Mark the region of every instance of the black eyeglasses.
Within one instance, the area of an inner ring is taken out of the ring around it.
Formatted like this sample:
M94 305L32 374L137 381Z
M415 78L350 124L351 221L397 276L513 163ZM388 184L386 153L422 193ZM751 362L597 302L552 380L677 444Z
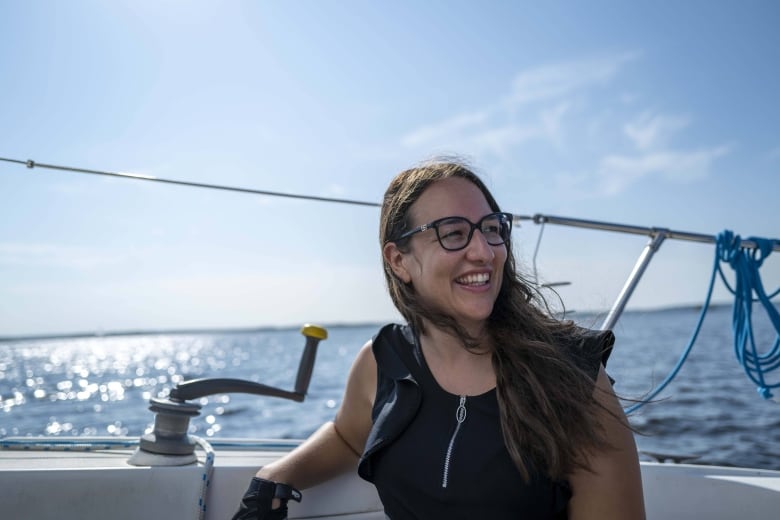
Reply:
M431 228L435 229L438 241L445 250L456 251L466 248L471 240L475 229L479 229L485 238L488 244L494 246L503 244L510 239L513 216L508 213L498 212L489 214L481 218L477 223L473 223L464 217L457 216L440 218L428 224L422 225L404 233L392 242L399 242L417 233L425 231Z

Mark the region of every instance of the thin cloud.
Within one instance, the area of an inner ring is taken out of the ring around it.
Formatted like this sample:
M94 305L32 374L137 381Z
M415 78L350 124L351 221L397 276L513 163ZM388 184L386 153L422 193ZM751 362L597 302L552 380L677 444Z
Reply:
M499 101L414 130L402 138L402 146L410 148L423 147L427 148L448 147L472 154L488 154L498 157L507 157L525 143L536 139L566 150L562 157L571 157L584 153L586 158L596 152L595 164L576 166L576 173L552 175L560 186L589 186L593 195L615 195L644 178L655 176L673 182L692 182L708 176L715 160L729 152L729 146L702 147L691 150L673 148L674 139L691 124L691 118L683 114L662 113L637 107L642 96L632 93L629 100L624 92L621 111L620 95L616 94L617 103L608 106L597 113L585 113L584 95L591 90L610 88L624 67L639 58L639 52L625 52L607 56L550 64L522 71L515 76L507 92ZM563 138L569 134L587 137L574 142Z
M611 155L602 159L598 172L600 179L601 192L608 195L614 195L623 191L630 185L650 175L658 175L675 182L691 182L706 177L709 173L712 163L718 158L729 152L729 146L722 146L692 151L662 151L633 156Z
M499 156L505 155L506 151L528 140L539 137L543 135L541 128L531 126L525 127L517 125L506 125L504 126L487 129L483 132L477 133L464 140L463 147L471 150L477 153L488 151Z
M409 133L401 139L401 144L406 147L412 147L425 146L434 141L438 141L466 131L473 127L478 126L486 122L489 118L494 109L486 108L485 110L468 113L460 114L441 122L421 127Z
M648 150L666 145L672 135L688 126L690 121L688 117L661 114L657 114L649 112L644 112L634 120L628 123L624 127L624 132L638 149L643 150Z
M512 93L510 100L516 105L563 97L593 86L603 85L611 81L625 64L637 58L639 54L632 52L621 54L567 62L543 66L519 73L514 79Z
M529 139L544 138L557 143L562 119L571 104L568 98L589 88L608 84L623 66L637 57L638 53L623 53L618 55L541 66L519 73L508 87L507 93L497 102L466 112L461 113L442 121L422 126L401 137L401 145L407 148L458 147L477 153L485 150L501 156L509 149ZM537 111L537 115L516 119L516 111L525 108ZM554 109L550 109L549 103L555 103Z

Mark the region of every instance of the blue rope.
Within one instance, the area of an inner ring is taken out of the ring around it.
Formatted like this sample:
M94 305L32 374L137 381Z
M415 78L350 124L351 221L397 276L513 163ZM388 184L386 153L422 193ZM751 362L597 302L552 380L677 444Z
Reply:
M763 262L773 250L774 242L770 240L751 237L758 247L751 250L738 247L741 241L740 236L724 230L718 237L718 251L721 262L727 262L735 272L735 284L733 288L727 283L721 270L721 276L730 292L735 295L732 320L735 354L750 380L757 385L757 391L765 399L773 398L772 389L780 387L780 381L773 383L767 382L766 375L780 367L780 313L770 300L780 292L780 288L772 294L767 295L762 283L759 270ZM752 327L753 305L755 301L759 302L764 308L777 333L774 343L767 352L760 353L757 347Z
M768 384L764 375L780 367L780 314L770 300L780 293L780 288L767 296L760 278L759 269L774 247L774 240L749 237L759 246L752 250L740 247L741 238L727 230L719 234L717 238L715 259L705 299L697 323L687 344L676 364L664 380L642 400L625 409L625 413L630 414L649 402L665 389L679 372L686 360L698 336L709 307L717 274L731 293L735 295L732 320L736 357L745 370L748 376L758 387L759 394L766 399L774 398L771 389L780 387L780 382ZM766 310L777 332L776 338L772 347L768 352L760 354L756 347L752 329L753 292ZM735 271L736 287L732 289L721 268L721 263L728 263Z
M676 364L664 380L642 400L625 409L625 414L630 414L646 404L656 397L660 392L664 390L679 372L686 360L697 338L700 331L709 307L716 277L716 274L719 270L719 260L716 254L715 263L710 278L708 289L706 295L697 323L687 344Z

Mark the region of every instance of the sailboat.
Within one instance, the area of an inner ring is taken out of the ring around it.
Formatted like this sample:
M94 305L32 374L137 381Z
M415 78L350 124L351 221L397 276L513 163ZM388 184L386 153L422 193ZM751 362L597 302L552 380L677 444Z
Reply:
M196 379L177 384L165 398L151 398L149 408L154 415L154 429L139 438L108 437L0 438L0 503L3 519L58 519L62 518L127 520L144 519L223 519L231 517L254 471L297 446L299 441L280 439L245 439L207 440L189 434L189 421L199 413L198 399L211 394L248 393L298 401L305 399L320 340L328 338L326 329L307 324L301 329L305 344L292 390L236 379ZM675 455L653 454L657 461L641 461L647 516L650 520L673 519L776 519L780 510L780 471L692 464ZM771 300L778 292L768 294L757 282L757 271L764 257L780 249L780 239L744 239L727 233L716 236L672 230L539 214L515 216L515 220L648 236L648 241L600 328L614 328L659 246L668 239L714 244L739 272L735 292L735 321L747 314L756 299L764 305L779 335L769 352L757 352L748 328L741 329L743 367L766 398L780 385L769 382L766 376L780 361L780 317ZM383 508L373 487L354 474L348 474L306 491L303 502L290 504L290 519L385 519ZM285 194L73 168L0 158L30 168L41 167L193 186L281 196ZM299 196L314 200L375 205L367 202ZM647 399L651 399L675 376L672 372ZM701 309L706 314L713 283Z

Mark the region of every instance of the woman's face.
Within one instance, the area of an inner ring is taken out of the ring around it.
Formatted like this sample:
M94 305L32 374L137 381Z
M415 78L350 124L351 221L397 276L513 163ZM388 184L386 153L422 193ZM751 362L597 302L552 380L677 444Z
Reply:
M401 252L395 244L389 243L384 248L385 258L397 276L406 283L411 283L425 305L435 310L451 316L472 333L478 333L491 312L502 282L503 267L507 257L506 244L490 246L480 230L474 230L471 240L465 248L457 251L448 251L441 246L437 238L436 230L432 228L412 235L407 253ZM461 216L474 223L493 211L478 187L466 179L454 177L435 182L427 188L411 207L409 216L412 229L444 217Z

